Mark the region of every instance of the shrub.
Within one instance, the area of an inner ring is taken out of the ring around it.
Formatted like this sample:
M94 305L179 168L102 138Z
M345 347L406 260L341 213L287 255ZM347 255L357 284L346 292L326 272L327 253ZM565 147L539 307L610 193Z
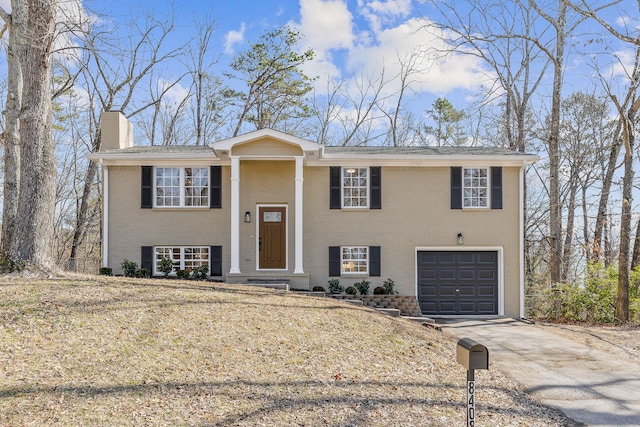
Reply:
M112 268L108 267L101 267L99 270L99 275L112 276L113 276L113 272Z
M140 278L150 278L151 276L151 271L145 268L140 268L136 270L135 277Z
M313 292L325 292L325 288L322 286L314 286L312 289Z
M385 288L382 286L378 286L374 288L373 293L375 295L384 295L387 293Z
M391 295L397 294L398 292L394 290L395 283L392 279L388 278L383 284L384 290L385 288L385 293Z
M191 278L197 280L207 280L209 277L209 268L207 264L205 264L198 267L192 271L192 273Z
M163 273L165 277L168 277L169 275L173 270L173 262L170 258L166 257L165 257L157 263L157 270Z
M328 284L329 292L335 294L339 294L343 292L344 292L344 288L340 283L339 279L330 279L329 281L328 279Z
M189 270L177 270L176 273L177 278L180 279L189 279L191 274L191 271Z
M138 264L135 262L124 259L121 265L123 272L123 273L125 277L135 277L136 273L138 269Z
M362 280L361 282L358 282L354 284L355 288L363 295L367 295L369 291L370 286L370 282L366 280Z
M354 286L350 286L345 289L345 293L349 295L356 295L357 293L357 291L355 287Z

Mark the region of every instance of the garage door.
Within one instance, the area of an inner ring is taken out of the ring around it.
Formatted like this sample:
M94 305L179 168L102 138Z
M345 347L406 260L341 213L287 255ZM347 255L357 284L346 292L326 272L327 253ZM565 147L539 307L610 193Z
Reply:
M418 273L418 298L423 314L461 315L498 314L498 277L497 252L493 251L421 251L417 253Z

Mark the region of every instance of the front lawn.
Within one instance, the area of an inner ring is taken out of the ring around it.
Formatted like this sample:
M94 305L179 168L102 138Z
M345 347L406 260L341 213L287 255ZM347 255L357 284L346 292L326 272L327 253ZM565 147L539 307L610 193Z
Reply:
M83 277L42 281L0 279L0 424L6 426L132 425L265 426L405 426L418 425L449 426L465 424L465 370L455 362L455 341L439 332L405 319L398 319L340 301L252 287L186 281ZM564 417L531 401L513 382L495 370L476 371L478 425L529 426L564 425Z

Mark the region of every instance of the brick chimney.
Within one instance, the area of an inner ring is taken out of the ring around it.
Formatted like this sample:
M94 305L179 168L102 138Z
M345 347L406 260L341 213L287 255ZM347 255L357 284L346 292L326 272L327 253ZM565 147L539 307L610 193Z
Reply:
M100 151L133 147L133 126L121 111L106 111L101 114L101 146Z

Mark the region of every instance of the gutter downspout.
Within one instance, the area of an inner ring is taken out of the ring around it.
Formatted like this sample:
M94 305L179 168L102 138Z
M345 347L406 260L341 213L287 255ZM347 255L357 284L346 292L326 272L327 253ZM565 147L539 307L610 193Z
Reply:
M525 210L524 202L525 198L524 191L524 187L526 164L526 160L523 160L523 163L520 169L519 178L519 254L519 281L520 303L519 317L524 319L525 309L525 293L524 288L525 282L524 261L524 220Z
M101 166L103 183L103 235L102 247L103 257L103 267L108 267L109 253L108 254L109 236L109 176L108 167L104 164L103 159L100 159L99 162Z

